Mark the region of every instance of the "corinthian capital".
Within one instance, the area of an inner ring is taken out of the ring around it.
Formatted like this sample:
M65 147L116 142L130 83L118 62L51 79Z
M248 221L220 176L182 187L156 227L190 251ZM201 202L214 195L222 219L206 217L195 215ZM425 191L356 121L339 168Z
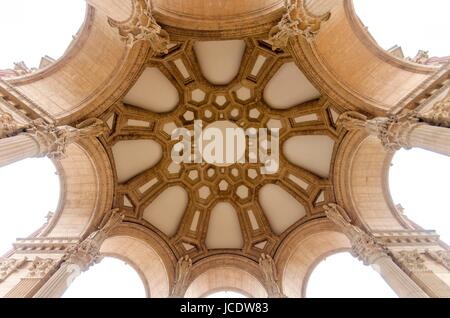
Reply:
M309 40L311 39L319 32L322 22L329 20L331 13L329 12L320 16L315 16L308 12L305 6L305 0L293 0L289 1L286 1L287 12L283 16L280 22L270 30L268 42L272 44L272 49L274 50L286 47L290 38L297 36L302 36Z
M67 146L72 143L80 139L88 137L95 137L106 131L106 126L102 120L95 118L84 121L75 127L69 126L56 126L53 124L49 124L42 120L36 120L26 128L26 133L31 135L39 144L41 148L41 155L45 155L51 158L59 159L64 158Z
M171 297L183 297L188 277L189 277L190 271L192 267L192 261L188 255L185 255L185 256L179 259L177 263L176 270L176 275L174 283L171 294Z
M97 230L93 232L84 240L80 243L69 248L66 253L64 260L68 263L78 265L81 271L85 271L93 264L97 261L101 246L112 230L121 223L125 215L117 209L114 209L106 216Z
M20 125L17 121L15 121L11 114L5 113L0 113L0 139L17 135L19 133L24 131L25 127L24 125Z
M377 243L375 239L360 228L350 223L350 218L342 207L333 203L331 203L324 206L325 211L327 218L337 225L350 240L352 247L352 255L361 260L366 265L371 265L379 258L387 256L387 251L381 244Z
M159 54L168 52L168 46L170 42L169 34L161 28L151 14L151 6L148 0L133 0L133 10L131 18L123 22L117 21L108 17L108 21L111 26L118 29L119 34L124 42L129 46L131 46L141 41L148 42L155 53Z

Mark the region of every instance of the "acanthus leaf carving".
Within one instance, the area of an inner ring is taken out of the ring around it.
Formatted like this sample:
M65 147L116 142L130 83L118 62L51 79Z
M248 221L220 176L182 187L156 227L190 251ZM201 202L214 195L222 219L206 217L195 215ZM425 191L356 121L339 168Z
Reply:
M449 94L442 100L434 104L432 108L428 111L422 114L419 113L418 115L421 121L425 122L431 125L438 126L447 127L445 128L450 128L450 91Z
M93 118L82 122L75 127L64 125L66 126L55 126L54 124L50 124L41 119L35 120L27 127L25 131L36 139L41 147L41 155L54 159L63 159L65 156L67 146L72 143L80 139L88 137L96 137L105 132L107 128L103 121L97 118Z
M5 113L0 113L0 139L14 136L21 132L25 131L25 125L21 125L16 121L14 119L11 114Z
M158 25L151 13L151 6L148 0L133 0L133 10L132 15L127 21L120 22L108 17L108 21L111 26L118 29L119 34L124 42L130 47L141 41L148 42L153 50L156 54L168 53L168 46L170 42L169 34Z
M334 203L330 203L324 206L324 207L327 218L331 220L335 224L336 224L349 239L351 243L352 247L351 253L366 265L370 265L376 262L379 258L388 256L388 252L385 247L377 242L375 238L365 232L360 228L350 223L350 219L344 208Z
M290 38L298 36L302 36L308 40L311 40L319 32L322 22L326 21L330 19L331 13L329 12L319 16L315 16L308 12L305 5L305 0L293 0L291 1L286 1L287 12L283 16L279 23L270 30L268 42L272 45L272 50L282 49L286 47Z
M67 250L63 260L68 263L74 264L80 267L80 271L84 271L100 260L99 254L101 246L112 230L122 222L125 214L118 209L112 209L105 217L97 230L93 232L84 240L80 243L71 247Z

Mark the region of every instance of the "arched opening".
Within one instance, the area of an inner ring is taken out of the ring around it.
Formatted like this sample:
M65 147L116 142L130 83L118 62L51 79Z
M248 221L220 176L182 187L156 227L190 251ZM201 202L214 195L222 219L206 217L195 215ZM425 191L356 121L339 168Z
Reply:
M357 14L362 21L368 28L368 30L382 48L389 51L399 52L397 47L401 47L402 53L405 57L409 57L414 58L419 50L429 51L429 57L436 56L441 57L449 55L448 42L441 40L449 36L447 31L450 27L450 22L447 18L447 13L450 8L449 3L439 0L431 0L427 1L425 6L423 1L419 0L408 0L398 1L380 0L376 1L356 0L352 0ZM407 14L405 14L405 8L407 8ZM416 22L421 20L421 24Z
M212 292L204 297L208 298L248 298L248 296L241 292L240 291L225 289L226 290L221 290Z
M64 294L62 298L142 298L146 297L146 291L142 279L136 270L131 266L125 262L116 258L110 257L104 257L100 263L95 265L75 279L71 285Z
M342 252L331 255L325 258L314 268L309 277L306 290L306 297L313 298L397 298L396 294L375 270L359 261L347 252Z
M0 69L8 69L14 67L14 63L24 62L25 64L16 65L14 69L20 72L16 75L22 75L27 73L26 67L29 71L38 68L42 68L50 64L63 55L77 33L85 17L86 5L86 1L82 0L61 1L57 0L43 0L37 1L25 0L0 1L0 12L4 13L2 16L2 25L9 26L0 29L0 37L4 44L0 53ZM12 42L15 45L7 45Z
M389 172L389 187L394 203L397 204L397 210L414 223L426 230L436 230L444 242L450 243L450 208L448 204L448 183L450 179L450 158L439 154L415 148L410 150L400 150L394 155Z
M2 199L2 220L0 223L0 255L4 254L12 245L17 238L26 238L32 235L38 235L44 224L49 221L52 215L56 210L59 201L60 185L56 169L51 160L44 158L31 158L0 168L0 191Z

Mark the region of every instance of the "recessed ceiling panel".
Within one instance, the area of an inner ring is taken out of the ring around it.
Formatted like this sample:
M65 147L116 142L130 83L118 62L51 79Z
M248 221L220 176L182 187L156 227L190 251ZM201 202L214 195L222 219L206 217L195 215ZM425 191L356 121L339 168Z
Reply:
M320 93L308 80L305 76L298 68L294 62L290 62L282 65L272 78L268 83L264 90L264 99L269 106L275 109L285 109L316 99L320 97Z
M176 234L180 222L188 204L188 195L185 189L176 185L163 191L150 205L145 208L143 216L144 220L150 223L160 230L168 236L171 237Z
M246 46L244 41L240 40L229 40L227 41L202 41L194 43L194 48L203 76L211 83L215 85L225 85L231 82L235 78L239 71L242 59Z
M294 136L287 140L283 145L283 153L290 162L311 172L323 178L328 178L330 170L331 159L335 142L329 137L325 135L303 135L301 136Z
M128 104L148 110L158 113L168 112L174 109L179 104L179 94L176 88L162 72L156 67L150 67L145 69L141 76L125 97L123 101Z
M294 197L279 186L274 184L267 184L260 189L259 194L259 202L267 218L274 233L278 235L284 232L288 228L306 215L306 212L304 206L294 198Z
M126 140L117 142L112 148L117 174L119 184L120 183L124 182L144 171L152 167L159 162L162 157L162 149L159 143L152 140Z
M209 223L206 240L206 246L210 249L239 249L243 247L243 238L238 217L234 208L230 203L224 202L219 202L211 211Z

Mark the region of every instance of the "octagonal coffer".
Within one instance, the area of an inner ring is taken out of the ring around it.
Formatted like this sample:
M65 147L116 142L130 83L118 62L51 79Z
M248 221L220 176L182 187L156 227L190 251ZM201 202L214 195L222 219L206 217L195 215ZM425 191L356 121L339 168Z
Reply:
M143 219L153 225L169 237L171 237L176 234L180 222L186 210L188 203L188 195L185 189L179 186L173 186L166 189L149 204L145 209L143 215Z

